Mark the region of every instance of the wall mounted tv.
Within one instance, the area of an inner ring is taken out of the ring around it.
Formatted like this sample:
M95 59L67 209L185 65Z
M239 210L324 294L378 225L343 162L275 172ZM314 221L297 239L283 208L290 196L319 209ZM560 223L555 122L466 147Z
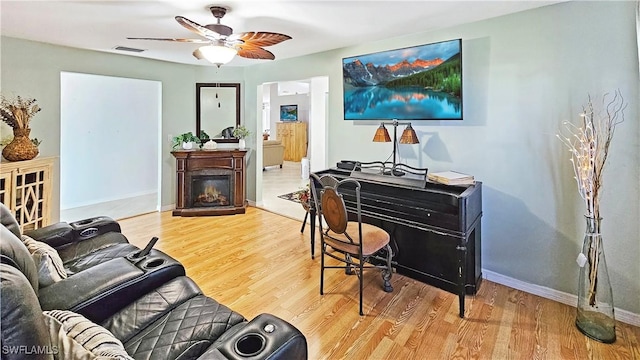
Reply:
M298 109L297 105L281 105L280 108L280 120L283 121L298 121Z
M446 41L344 58L342 62L343 70L344 120L462 120L462 54L461 39Z

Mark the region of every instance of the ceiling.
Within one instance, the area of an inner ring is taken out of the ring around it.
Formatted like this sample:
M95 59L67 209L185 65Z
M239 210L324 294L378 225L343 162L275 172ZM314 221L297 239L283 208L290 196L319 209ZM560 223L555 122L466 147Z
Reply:
M0 0L0 35L78 48L137 56L179 63L215 66L203 60L197 60L191 53L202 44L153 41L129 40L125 37L200 38L176 22L174 16L181 15L202 25L215 23L215 19L209 11L210 5L221 5L230 9L220 23L232 27L235 33L249 31L269 31L290 35L294 39L266 48L274 53L278 60L409 34L429 31L553 4L561 1L435 1L420 0L408 1L329 1L317 0L279 1L275 0L251 1L227 0L220 2L212 0L102 1L63 1L57 0L25 1ZM253 60L236 57L228 66L246 66L270 60ZM141 54L115 50L117 46L145 49Z

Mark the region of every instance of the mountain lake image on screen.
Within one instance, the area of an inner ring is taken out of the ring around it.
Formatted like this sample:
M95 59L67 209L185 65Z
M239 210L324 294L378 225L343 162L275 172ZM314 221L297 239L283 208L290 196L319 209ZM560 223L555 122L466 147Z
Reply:
M343 59L344 120L462 120L462 58L461 39L440 42L350 57Z

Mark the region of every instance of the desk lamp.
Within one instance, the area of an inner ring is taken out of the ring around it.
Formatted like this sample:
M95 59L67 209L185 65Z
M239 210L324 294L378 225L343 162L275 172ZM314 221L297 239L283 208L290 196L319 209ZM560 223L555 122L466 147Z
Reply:
M399 122L394 119L393 122L382 122L374 135L373 142L391 142L391 138L385 126L383 125L392 125L394 130L393 141L393 163L394 167L396 164L397 140L397 125L407 125L402 134L400 140L400 144L416 144L420 143L414 130L409 122ZM394 173L394 175L399 176L404 175L399 173Z

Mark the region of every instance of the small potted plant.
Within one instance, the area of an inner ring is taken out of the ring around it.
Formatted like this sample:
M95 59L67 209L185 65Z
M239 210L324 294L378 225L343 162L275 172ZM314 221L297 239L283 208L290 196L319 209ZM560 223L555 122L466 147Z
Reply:
M196 143L200 143L200 139L197 137L191 132L187 132L176 136L172 138L173 144L173 149L175 149L179 146L182 146L183 149L188 150L193 148L193 144Z
M240 125L233 130L232 134L235 138L239 139L239 147L240 149L244 149L246 145L245 140L245 138L249 136L250 135L250 131L244 126Z

